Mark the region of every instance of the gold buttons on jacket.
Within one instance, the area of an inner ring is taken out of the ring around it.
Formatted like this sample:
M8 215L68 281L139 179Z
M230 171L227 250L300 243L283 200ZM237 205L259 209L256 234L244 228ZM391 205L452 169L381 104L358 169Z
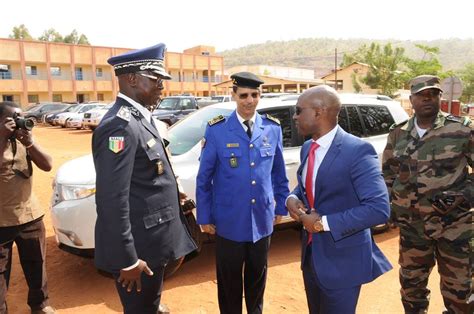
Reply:
M256 166L255 165L255 162L251 162L250 165L252 167Z
M252 143L248 146L251 148L255 147L254 146L254 144Z
M256 185L256 181L254 180L252 180L251 183L252 185Z
M255 198L254 200L253 198L251 201L252 204L255 204L256 202Z

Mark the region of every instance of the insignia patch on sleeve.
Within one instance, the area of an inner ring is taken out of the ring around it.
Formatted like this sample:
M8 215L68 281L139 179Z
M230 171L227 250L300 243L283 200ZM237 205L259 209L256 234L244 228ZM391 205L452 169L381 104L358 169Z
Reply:
M109 142L108 147L112 152L117 153L123 150L125 142L124 141L124 137L109 137Z

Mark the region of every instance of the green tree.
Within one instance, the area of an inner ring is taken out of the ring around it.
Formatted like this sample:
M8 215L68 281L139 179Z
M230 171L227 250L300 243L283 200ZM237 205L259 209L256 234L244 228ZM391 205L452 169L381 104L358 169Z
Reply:
M9 37L10 38L14 39L18 39L33 40L34 39L30 34L28 29L27 28L24 24L21 24L21 25L13 27L11 36L10 34Z
M436 75L442 77L450 76L446 73L442 73L442 65L438 57L439 51L440 51L438 47L432 47L425 45L419 44L415 44L415 47L421 49L423 53L422 57L418 60L412 59L407 57L404 62L407 69L406 70L404 76L404 80L407 85L410 79L420 75Z
M342 67L346 67L350 65L355 62L363 62L365 59L366 54L368 53L369 49L366 44L364 44L360 46L356 52L347 54L348 53L344 53L342 62L341 62L340 66Z
M463 70L459 71L459 75L462 81L463 85L463 92L461 97L460 100L465 103L469 103L474 102L474 63L471 63L466 65L466 66Z
M63 42L64 40L61 34L54 29L55 28L51 28L49 29L44 31L42 35L38 39L42 41L53 42Z
M74 29L70 34L64 37L64 42L66 43L79 44L86 45L90 45L90 44L87 38L84 34L79 35L77 31L77 30Z
M391 44L389 43L382 47L377 43L372 43L369 47L363 45L354 53L350 55L344 55L343 60L343 64L347 63L347 65L356 62L366 63L369 67L369 69L366 76L358 78L363 83L373 89L377 89L380 93L392 97L397 97L396 91L403 87L404 79L403 72L399 71L405 60L404 52L404 48L393 48ZM359 83L353 78L353 86L356 87Z

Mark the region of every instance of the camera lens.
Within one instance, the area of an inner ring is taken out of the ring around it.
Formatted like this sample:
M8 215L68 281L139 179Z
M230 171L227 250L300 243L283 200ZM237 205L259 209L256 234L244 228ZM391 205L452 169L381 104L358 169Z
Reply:
M20 117L17 117L15 121L16 123L16 128L19 129L24 129L30 131L34 127L35 123L32 119L28 118L25 119Z
M32 129L35 125L34 121L33 120L28 118L29 119L25 119L25 121L24 126L26 130L32 130Z

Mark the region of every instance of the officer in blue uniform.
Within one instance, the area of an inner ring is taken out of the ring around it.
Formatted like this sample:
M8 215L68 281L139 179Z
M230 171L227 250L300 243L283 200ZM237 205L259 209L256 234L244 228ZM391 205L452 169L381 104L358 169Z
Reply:
M242 313L242 290L245 289L245 300L248 313L261 313L263 309L263 298L266 280L268 251L274 222L280 220L282 215L286 215L285 200L289 192L282 150L282 131L278 120L268 115L257 114L256 109L260 96L259 86L263 83L257 76L248 72L240 72L231 76L234 85L232 95L237 104L236 110L227 118L219 116L209 121L203 141L199 171L197 177L197 221L205 233L216 234L216 259L219 306L221 313Z
M157 130L151 117L151 110L157 103L163 89L163 80L171 78L163 66L165 47L164 43L151 47L134 51L110 58L108 62L113 66L117 76L120 90L115 103L105 116L93 135L92 148L96 174L96 193L97 219L95 229L95 263L98 268L113 273L116 280L116 285L125 313L153 314L166 312L163 306L159 307L165 266L168 262L179 258L193 251L196 246L185 226L186 222L180 206L177 182L166 153L164 143Z

